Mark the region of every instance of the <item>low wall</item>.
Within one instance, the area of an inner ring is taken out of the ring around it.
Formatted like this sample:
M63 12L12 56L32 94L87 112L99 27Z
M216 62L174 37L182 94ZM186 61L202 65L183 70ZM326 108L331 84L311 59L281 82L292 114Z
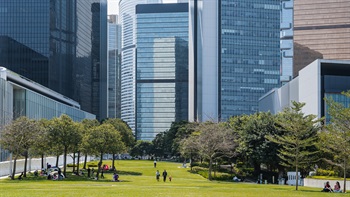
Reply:
M325 182L329 181L330 184L332 188L333 188L336 182L339 181L341 188L343 188L344 179L334 180L326 180L318 179L304 178L304 186L309 187L321 188L320 189L321 191L324 186ZM349 191L350 189L350 181L346 181L346 190Z

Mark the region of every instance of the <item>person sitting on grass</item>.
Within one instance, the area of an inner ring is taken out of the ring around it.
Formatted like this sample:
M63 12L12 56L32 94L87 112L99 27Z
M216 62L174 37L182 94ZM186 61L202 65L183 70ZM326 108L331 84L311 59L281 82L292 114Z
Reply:
M114 173L113 177L113 181L118 182L119 182L119 175L116 173Z
M333 192L333 191L329 183L329 181L327 181L322 191L323 192Z
M342 193L341 187L339 182L337 181L334 187L334 190L333 191L337 193Z

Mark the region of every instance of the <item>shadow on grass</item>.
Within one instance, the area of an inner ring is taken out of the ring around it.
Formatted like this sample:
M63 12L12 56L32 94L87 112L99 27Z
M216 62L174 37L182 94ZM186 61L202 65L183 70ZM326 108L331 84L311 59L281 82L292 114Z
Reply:
M0 182L16 183L35 182L53 181L56 182L82 182L80 181L87 182L114 182L111 179L107 178L99 178L99 180L97 180L93 177L82 176L70 175L69 175L65 178L61 180L49 180L48 181L47 176L38 176L36 177L32 175L27 175L27 177L23 177L23 179L19 181L17 176L14 181L9 178L8 179L4 179ZM120 182L132 182L130 181L122 180L122 178ZM118 183L119 182L115 182L116 183Z
M140 176L143 174L141 172L127 171L117 170L117 173L120 175L129 175L136 176Z

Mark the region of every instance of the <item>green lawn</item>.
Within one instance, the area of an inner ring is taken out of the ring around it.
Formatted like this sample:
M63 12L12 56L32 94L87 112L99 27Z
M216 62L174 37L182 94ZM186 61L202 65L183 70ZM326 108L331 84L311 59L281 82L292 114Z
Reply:
M300 191L295 191L295 187L275 185L264 185L243 183L223 182L211 182L198 175L188 172L189 169L181 168L181 163L161 162L157 162L157 168L161 173L165 168L173 178L172 182L161 182L157 182L155 178L155 173L156 169L153 166L153 161L116 161L116 166L119 173L121 182L112 182L112 174L105 173L105 179L97 181L82 177L78 177L70 175L67 179L60 181L45 180L45 179L29 177L21 181L5 179L0 181L0 197L16 196L20 196L39 197L37 196L52 197L66 196L73 197L83 197L94 196L98 197L119 196L130 196L134 197L141 196L159 196L163 197L174 196L178 197L207 196L221 197L234 196L240 197L251 196L276 197L285 196L291 197L308 196L312 197L333 196L350 196L350 194L320 193L321 188L310 188L300 187ZM104 162L109 165L111 161Z

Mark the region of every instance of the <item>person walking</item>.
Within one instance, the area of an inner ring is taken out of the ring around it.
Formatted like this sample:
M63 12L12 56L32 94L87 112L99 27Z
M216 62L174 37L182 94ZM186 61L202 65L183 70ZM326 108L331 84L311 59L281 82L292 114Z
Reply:
M166 182L167 174L166 170L164 170L162 174L163 176L163 181Z
M156 168L157 162L158 161L154 160L154 168Z
M160 174L159 170L157 170L156 173L156 179L159 183Z

